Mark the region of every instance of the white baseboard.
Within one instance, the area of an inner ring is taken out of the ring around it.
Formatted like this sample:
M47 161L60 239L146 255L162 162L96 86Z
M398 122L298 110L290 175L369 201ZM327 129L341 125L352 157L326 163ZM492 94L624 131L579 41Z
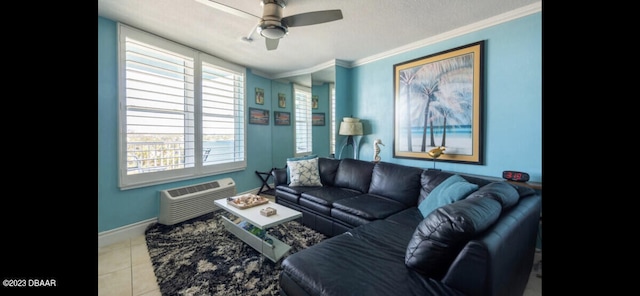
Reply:
M127 225L114 229L98 233L98 248L104 247L125 240L134 238L144 234L146 229L151 225L158 222L158 217L153 218L131 224ZM260 188L256 188L254 189L239 193L237 193L238 195L250 193L256 193ZM273 183L269 185L273 187Z
M123 226L118 228L103 232L98 233L98 248L106 246L128 239L134 238L144 234L148 226L157 222L158 221L157 217L146 220Z

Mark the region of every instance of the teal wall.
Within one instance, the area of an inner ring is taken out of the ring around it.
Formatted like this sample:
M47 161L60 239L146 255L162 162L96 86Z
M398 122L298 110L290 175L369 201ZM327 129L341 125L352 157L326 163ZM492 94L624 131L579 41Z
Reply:
M528 172L534 181L542 181L542 18L540 12L508 22L352 68L336 66L336 121L346 116L361 118L364 124L365 135L356 139L360 141L359 159L373 160L373 141L379 137L384 142L380 154L383 161L427 168L432 167L431 161L393 158L393 65L399 63L485 39L484 132L485 164L477 165L438 162L436 167L447 170L500 177L503 170L516 170ZM230 177L236 181L238 193L260 187L261 181L253 171L267 171L273 167L283 167L287 158L293 155L293 126L273 126L273 117L269 125L247 125L247 169L243 171L122 191L118 187L117 156L118 103L117 90L117 23L98 16L98 233L157 217L159 206L159 190ZM275 111L292 112L293 89L291 84L273 81L254 74L247 68L247 107L255 107ZM323 156L329 154L329 122L324 126L314 126L313 152ZM311 91L321 94L319 105L313 112L324 112L329 120L328 86L314 86ZM265 105L257 105L254 98L256 86L265 90ZM278 107L277 93L286 93L288 105L283 109ZM344 137L336 136L337 150ZM342 157L350 157L352 153L346 148Z
M341 150L346 136L342 136L338 135L340 123L344 117L350 117L354 116L352 110L353 110L352 83L352 69L347 68L340 66L335 66L336 74L335 73L336 80L335 85L336 107L335 115L336 121L335 133L336 137L336 152L335 150L336 157L343 158L353 158L353 153L350 147ZM371 130L367 128L367 122L363 120L363 131Z
M287 158L294 156L295 151L293 141L294 126L293 93L293 88L292 84L273 81L271 83L273 99L272 110L284 112L290 112L291 124L287 126L275 126L272 119L272 141L267 142L266 144L273 147L273 153L269 154L272 158L273 166L269 166L269 168L274 167L281 168L285 166ZM280 108L278 105L278 93L284 93L286 96L286 108Z
M479 165L439 162L435 165L439 169L499 177L504 170L515 170L529 173L532 181L542 181L542 23L541 12L428 46L383 59L351 69L351 82L353 105L353 115L364 121L365 134L360 140L360 159L373 161L373 141L379 137L385 145L381 147L380 155L383 161L391 162L426 168L434 167L430 160L420 160L393 158L394 118L393 65L485 39L484 132L484 165Z
M118 129L117 40L117 23L98 16L98 233L157 217L159 210L159 191L164 189L211 181L227 177L234 178L238 192L243 192L259 187L262 183L254 171L268 171L273 167L272 154L272 122L268 125L247 124L247 168L243 171L223 174L134 189L122 190L118 189L118 146ZM272 91L272 81L253 74L247 68L247 106L271 110L277 106L277 91L286 92L291 99L292 88L288 83L274 88L276 95ZM265 93L264 105L255 104L255 87L264 89ZM283 134L284 140L292 141L292 133ZM289 148L283 147L284 151Z
M312 85L312 94L318 96L318 109L312 109L312 113L325 113L325 126L312 126L313 141L312 148L313 153L323 156L329 156L330 148L328 144L330 141L330 94L329 83L325 83L321 85Z

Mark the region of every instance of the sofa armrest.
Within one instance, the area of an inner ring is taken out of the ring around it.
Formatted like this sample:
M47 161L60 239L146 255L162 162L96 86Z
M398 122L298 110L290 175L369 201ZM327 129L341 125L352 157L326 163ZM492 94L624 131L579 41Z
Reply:
M283 169L275 169L271 172L274 179L274 187L276 187L280 185L288 185L287 178L287 169L285 168Z
M468 243L451 265L448 272L442 280L445 284L471 296L490 295L522 295L526 287L530 272L533 267L541 206L541 196L535 195L520 199L518 204L502 213L498 221L488 229L484 234Z

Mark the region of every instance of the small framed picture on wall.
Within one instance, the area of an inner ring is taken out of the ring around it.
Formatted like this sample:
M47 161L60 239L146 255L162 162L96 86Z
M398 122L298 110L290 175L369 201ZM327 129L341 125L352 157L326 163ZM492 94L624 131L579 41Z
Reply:
M290 125L290 112L286 112L274 111L274 125Z
M269 110L260 109L256 108L249 108L249 123L252 124L268 125L270 120L269 115Z
M325 113L312 113L312 125L315 126L324 126L325 124Z
M318 109L319 105L318 107L319 101L318 103L319 98L318 95L313 95L312 98L312 108L314 109Z
M264 89L259 88L255 88L255 102L256 104L263 105L264 103Z
M286 108L286 95L283 93L279 93L278 96L278 106L281 108Z

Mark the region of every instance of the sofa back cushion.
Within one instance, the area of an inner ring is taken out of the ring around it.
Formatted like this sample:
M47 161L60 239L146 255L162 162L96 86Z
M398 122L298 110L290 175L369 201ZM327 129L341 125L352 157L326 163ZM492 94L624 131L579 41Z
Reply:
M356 190L362 193L368 192L371 181L372 173L375 163L348 158L341 160L335 177L335 186Z
M325 186L335 186L334 182L338 167L340 163L339 159L320 157L318 161L319 172L322 184Z
M466 199L438 208L426 217L416 228L406 250L405 259L405 265L415 270L426 277L438 279L442 278L457 255L467 242L477 234L485 230L498 219L502 209L499 202L490 198L476 198L472 199Z
M496 182L490 183L482 187L468 196L467 199L486 197L487 198L491 198L499 202L503 209L507 209L518 203L519 197L519 193L514 186L506 182L502 181L503 182Z
M416 206L421 187L420 179L423 170L419 168L383 162L378 162L373 169L369 193L384 196L400 202L407 206Z

